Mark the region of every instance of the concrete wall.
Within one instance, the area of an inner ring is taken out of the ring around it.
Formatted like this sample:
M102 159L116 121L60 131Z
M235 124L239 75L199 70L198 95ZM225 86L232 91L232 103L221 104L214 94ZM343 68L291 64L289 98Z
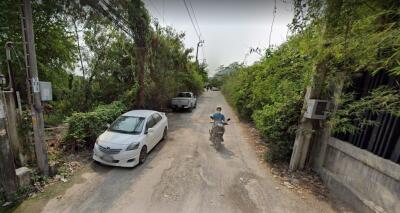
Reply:
M332 137L329 137L329 139L324 141L326 144L323 151L320 144L316 150L321 154L314 156L317 159L323 159L321 166L314 167L321 176L325 183L331 191L339 196L361 212L400 212L400 165L377 156L369 152Z

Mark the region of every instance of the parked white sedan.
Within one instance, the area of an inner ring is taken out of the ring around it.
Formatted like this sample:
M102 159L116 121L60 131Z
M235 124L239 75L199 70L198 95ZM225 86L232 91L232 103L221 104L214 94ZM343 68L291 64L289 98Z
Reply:
M96 161L107 165L125 167L133 167L140 163L143 163L146 159L148 151L149 153L157 144L157 143L166 137L168 128L168 121L166 115L160 112L149 110L133 110L124 114L115 120L108 128L108 129L97 138L93 151L93 159Z

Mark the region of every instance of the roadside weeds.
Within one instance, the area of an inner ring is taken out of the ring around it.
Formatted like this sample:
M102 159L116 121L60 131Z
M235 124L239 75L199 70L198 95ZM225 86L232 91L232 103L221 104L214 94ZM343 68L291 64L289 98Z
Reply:
M335 198L332 199L333 196L326 187L317 173L316 173L310 169L300 170L294 172L290 172L288 163L268 163L265 159L265 155L268 149L268 145L262 138L253 124L246 122L240 122L246 127L244 128L249 129L249 137L258 158L260 164L270 171L273 177L281 186L279 187L275 187L276 190L280 190L286 188L295 193L302 199L306 199L310 195L315 197L319 200L327 202L338 212L347 213L351 213L355 211L342 201Z
M35 170L32 171L31 178L31 185L25 187L21 187L19 191L15 195L13 202L7 202L0 205L0 212L40 212L40 210L48 200L54 197L61 200L63 192L75 181L71 181L71 179L75 179L79 177L79 174L85 171L90 161L91 151L89 150L83 150L78 152L66 151L61 144L64 128L53 128L46 132L46 141L48 146L49 162L55 175L51 177L41 175Z

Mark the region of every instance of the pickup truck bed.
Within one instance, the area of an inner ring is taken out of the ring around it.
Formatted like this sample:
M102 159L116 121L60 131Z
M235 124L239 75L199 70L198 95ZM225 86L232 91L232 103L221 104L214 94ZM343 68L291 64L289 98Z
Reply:
M180 92L177 97L172 99L171 102L171 108L175 110L176 109L187 109L191 110L196 107L197 103L196 97L190 92Z

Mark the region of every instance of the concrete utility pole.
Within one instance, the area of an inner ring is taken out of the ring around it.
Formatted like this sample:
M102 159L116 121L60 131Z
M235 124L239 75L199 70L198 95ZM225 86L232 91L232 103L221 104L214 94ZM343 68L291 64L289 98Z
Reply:
M308 157L310 153L310 148L312 145L312 141L316 140L317 131L321 131L323 126L325 126L325 121L321 121L309 119L302 117L299 126L299 131L297 132L289 167L290 171L294 171L298 169L302 169L306 166L306 162ZM303 106L303 112L307 107L307 100L312 99L321 99L322 94L321 94L327 77L327 73L331 71L326 61L322 60L315 65L315 72L312 83L311 87L307 88L307 92L305 96L305 102ZM343 0L327 0L327 14L328 20L325 27L324 38L326 42L324 46L328 48L332 39L336 34L334 30L338 27L337 17L340 17L343 4ZM341 90L342 82L335 86Z
M197 44L196 55L196 62L198 66L198 55L199 47L203 45L201 44L204 44L204 40L200 40Z
M32 15L31 0L22 0L22 14L21 21L23 33L23 43L25 54L25 59L27 72L28 96L29 102L31 106L31 111L33 130L34 133L35 149L37 160L37 164L41 173L45 175L49 174L48 158L47 153L47 147L44 140L44 126L43 109L41 101L37 65L34 39L33 24Z
M314 131L313 124L315 121L305 118L304 119L303 114L299 125L299 129L296 135L295 141L293 147L293 151L291 157L289 168L292 172L298 169L304 169L309 150L310 145L311 143L313 131ZM305 101L303 106L303 110L304 112L307 107L307 100L310 99L311 94L309 93L313 92L317 92L319 90L315 90L311 91L311 88L307 88L307 91L305 97ZM315 96L317 95L312 95Z
M5 191L7 200L12 199L12 195L18 190L18 183L15 169L14 160L14 156L12 152L8 138L5 119L6 119L4 105L3 91L0 91L0 182ZM5 78L2 74L0 80Z

